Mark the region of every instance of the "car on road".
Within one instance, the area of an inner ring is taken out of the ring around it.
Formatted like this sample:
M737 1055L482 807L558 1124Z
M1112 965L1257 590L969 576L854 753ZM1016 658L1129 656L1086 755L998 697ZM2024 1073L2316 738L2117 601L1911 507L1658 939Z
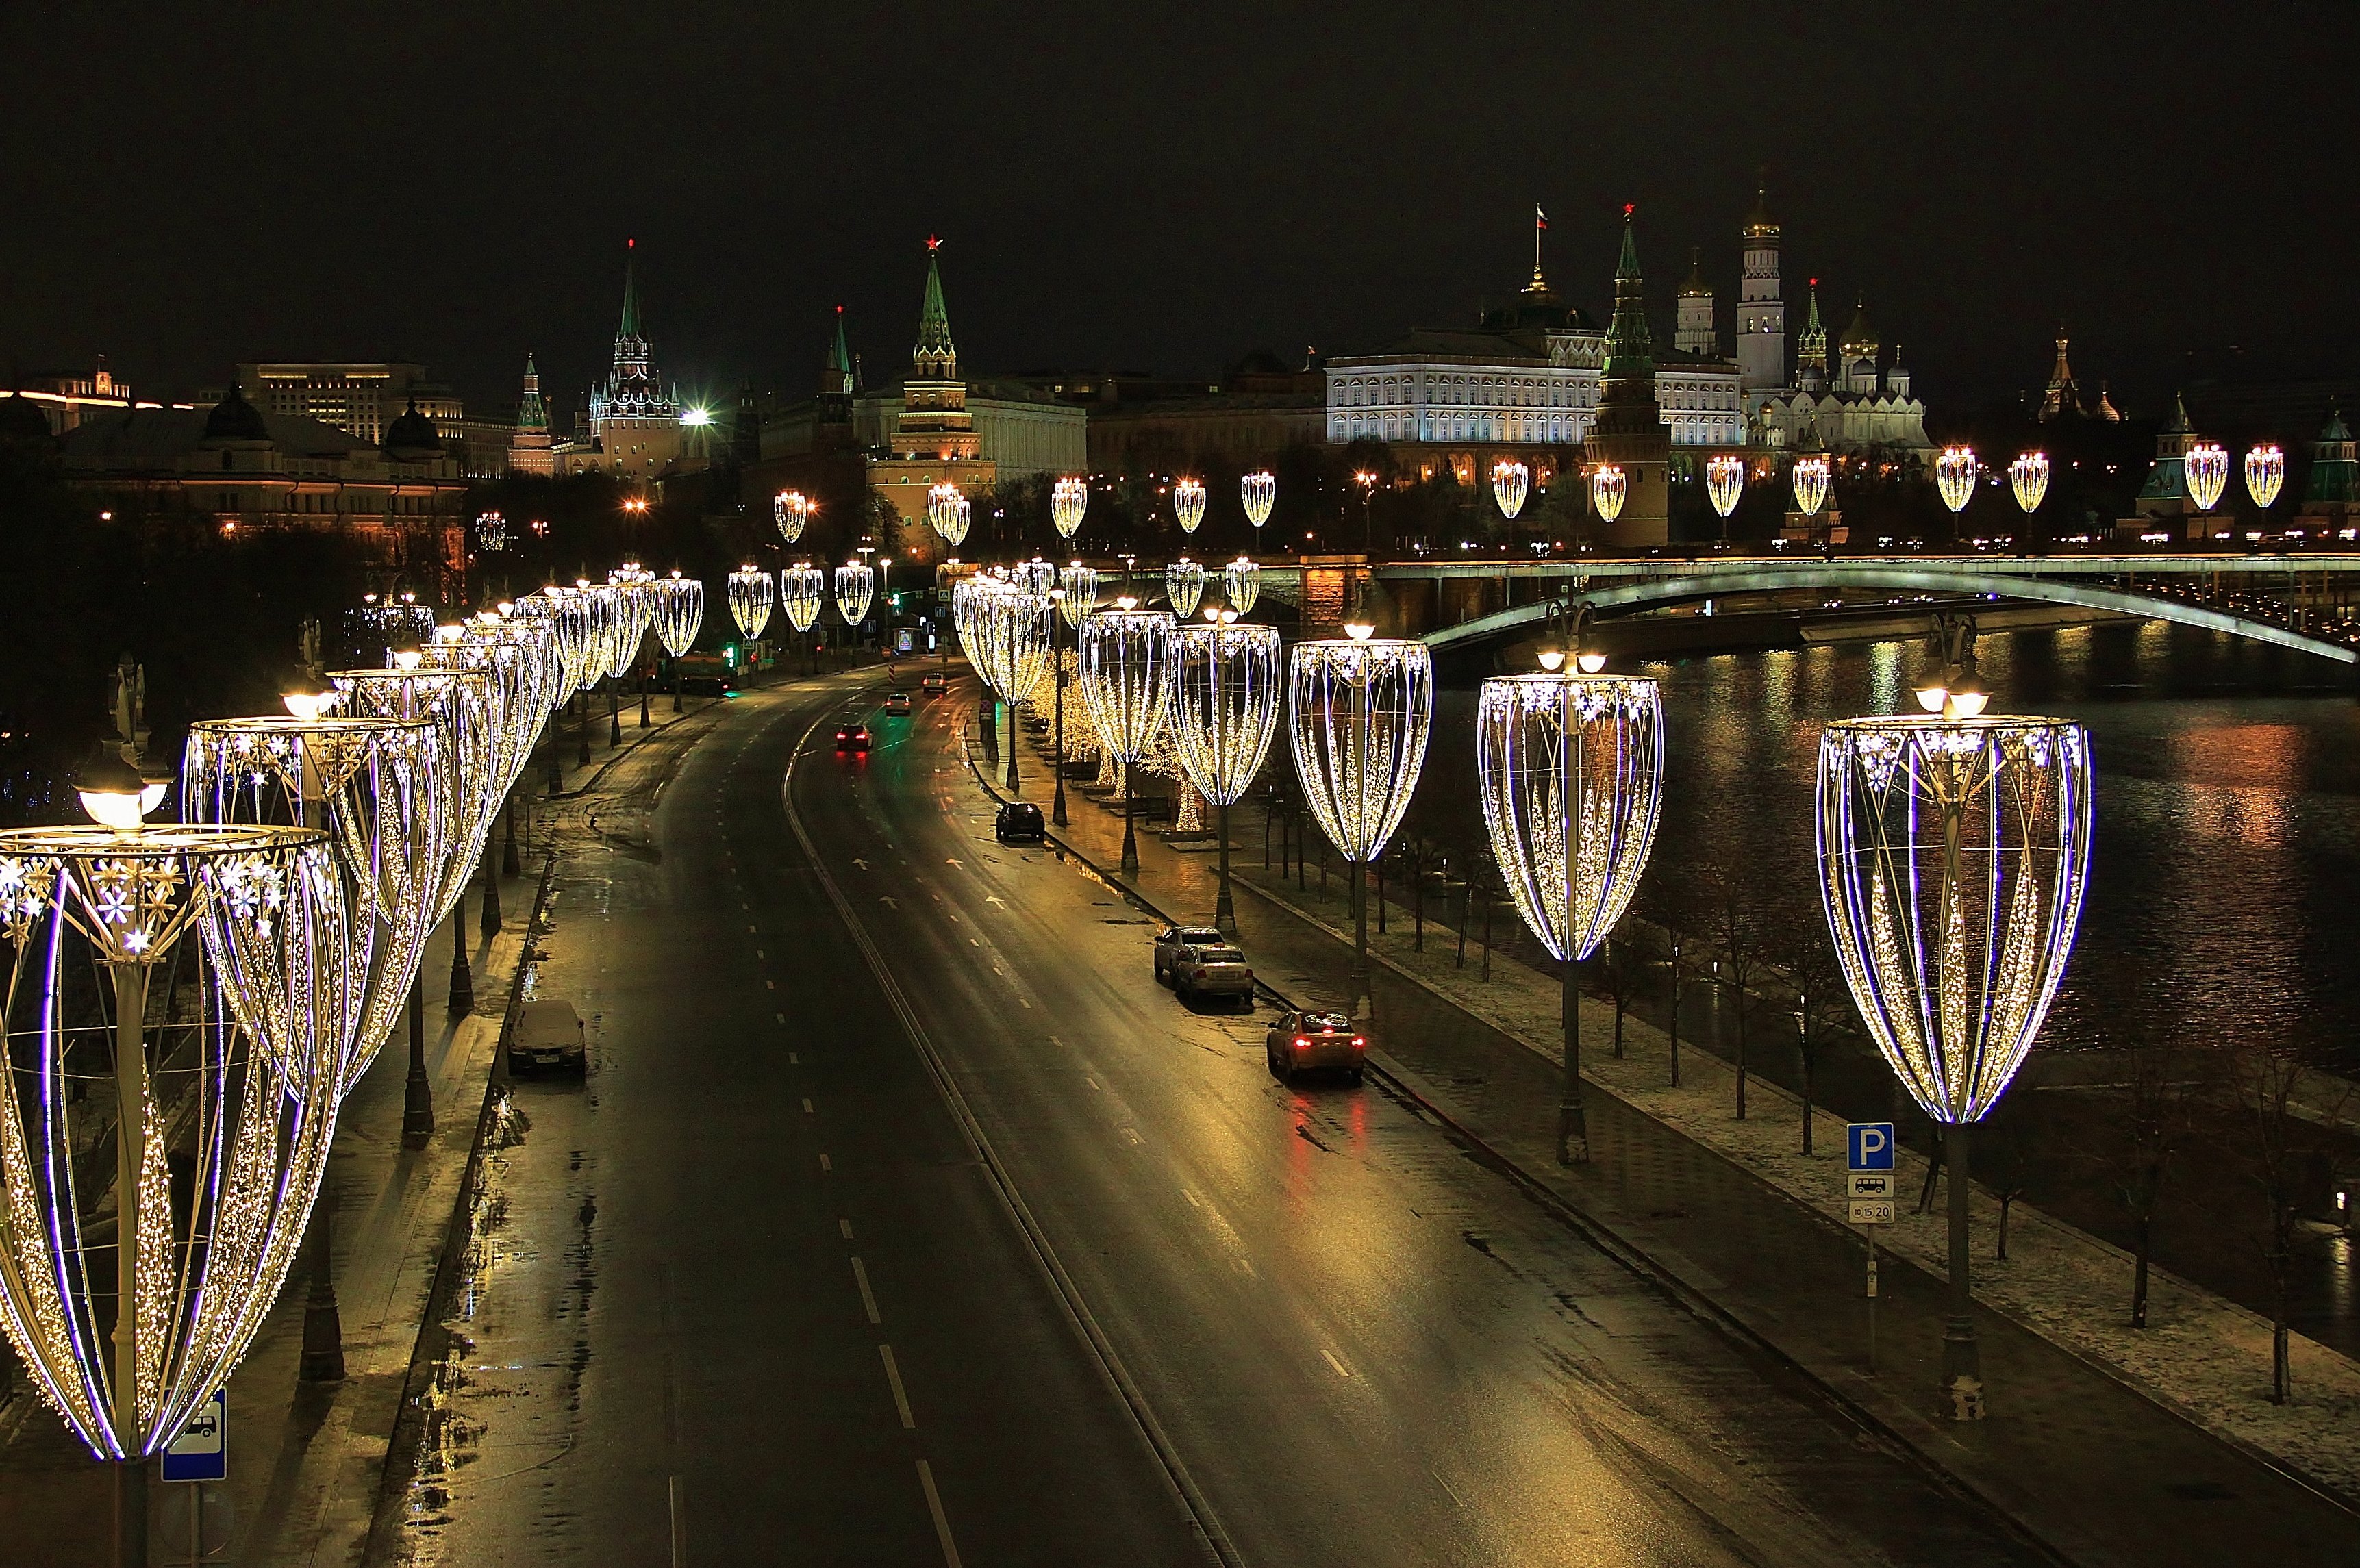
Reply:
M1254 978L1242 950L1232 944L1222 942L1181 947L1171 966L1175 993L1184 1002L1193 1004L1201 1000L1221 1000L1242 1004L1251 1011L1254 994Z
M1182 948L1201 944L1219 945L1226 942L1226 938L1216 928L1168 926L1159 931L1154 939L1153 953L1154 976L1159 983L1167 982L1171 976L1172 964Z
M840 753L850 751L865 754L870 749L871 733L865 724L848 723L839 726L836 733L836 749Z
M907 691L896 690L890 692L884 700L883 712L888 716L907 716L912 713L912 699Z
M524 1002L508 1047L508 1066L511 1073L529 1069L548 1067L580 1073L586 1071L586 1050L584 1023L571 1002L563 998L541 997Z
M1041 843L1046 841L1045 822L1038 806L1025 801L1011 801L1000 806L995 816L995 836L1003 844L1019 842Z
M946 675L940 671L930 671L923 676L921 682L921 692L929 699L944 695L947 690Z
M1354 1029L1351 1019L1344 1014L1329 1011L1305 1010L1282 1013L1266 1032L1265 1053L1270 1072L1290 1085L1304 1073L1324 1069L1341 1069L1355 1084L1363 1080L1366 1047L1365 1037Z

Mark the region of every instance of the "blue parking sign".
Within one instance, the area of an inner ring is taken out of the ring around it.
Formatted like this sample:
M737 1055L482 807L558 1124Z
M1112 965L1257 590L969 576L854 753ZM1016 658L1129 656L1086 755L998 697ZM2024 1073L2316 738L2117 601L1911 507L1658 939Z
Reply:
M1853 1171L1889 1171L1895 1169L1895 1148L1894 1125L1890 1123L1848 1123L1848 1170Z
M218 1389L210 1400L197 1407L178 1438L162 1454L162 1479L167 1482L218 1482L226 1478L226 1393Z

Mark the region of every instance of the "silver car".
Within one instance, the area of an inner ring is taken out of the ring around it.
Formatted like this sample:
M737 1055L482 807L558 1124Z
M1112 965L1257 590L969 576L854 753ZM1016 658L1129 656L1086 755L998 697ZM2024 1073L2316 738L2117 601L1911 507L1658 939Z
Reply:
M1323 1068L1342 1069L1355 1084L1363 1081L1366 1041L1348 1016L1338 1012L1308 1010L1281 1014L1266 1033L1266 1060L1272 1073L1291 1085L1301 1073Z
M1242 1003L1249 1011L1253 1002L1254 975L1240 948L1223 942L1182 946L1170 965L1175 992L1182 1001L1193 1004L1204 998Z
M1153 942L1153 971L1158 983L1169 983L1172 975L1172 964L1182 948L1200 944L1223 944L1226 940L1218 931L1211 928L1196 928L1171 926L1159 931Z

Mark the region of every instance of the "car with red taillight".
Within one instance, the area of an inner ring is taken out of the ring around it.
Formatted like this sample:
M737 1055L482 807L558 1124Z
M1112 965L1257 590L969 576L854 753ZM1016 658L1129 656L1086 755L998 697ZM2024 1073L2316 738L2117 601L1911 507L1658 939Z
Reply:
M1343 1071L1355 1084L1363 1078L1367 1040L1346 1014L1329 1011L1303 1010L1282 1013L1266 1032L1266 1058L1271 1073L1291 1084L1303 1073L1323 1070Z

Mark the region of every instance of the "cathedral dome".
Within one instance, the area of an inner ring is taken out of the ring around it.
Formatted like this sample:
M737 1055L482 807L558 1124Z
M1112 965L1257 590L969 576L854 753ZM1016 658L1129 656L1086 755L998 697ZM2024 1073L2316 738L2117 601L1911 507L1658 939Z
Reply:
M1863 296L1856 304L1855 318L1840 341L1839 349L1844 358L1876 358L1882 343L1865 314Z
M397 418L387 430L383 449L390 454L399 455L412 452L424 456L438 456L442 454L442 441L432 421L418 409L413 397L402 415Z
M206 441L267 441L271 438L262 416L233 384L224 398L209 410L202 439Z

